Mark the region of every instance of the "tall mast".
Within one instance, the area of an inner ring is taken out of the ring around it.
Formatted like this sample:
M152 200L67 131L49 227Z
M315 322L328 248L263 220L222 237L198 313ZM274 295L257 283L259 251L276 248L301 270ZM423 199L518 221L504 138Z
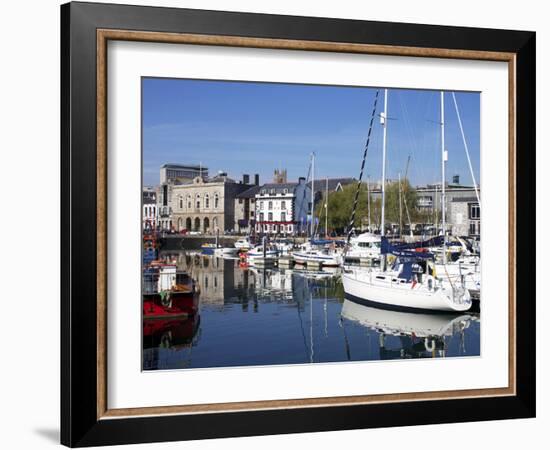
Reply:
M368 175L367 180L367 200L368 220L368 231L371 232L372 232L371 222L371 218L370 199L370 178Z
M402 217L402 201L401 182L401 174L399 171L398 177L399 203L399 230L400 238L402 235L402 222L403 224Z
M328 238L328 177L326 177L326 187L325 206L325 238Z
M388 91L386 88L384 91L384 110L381 114L380 121L383 127L383 151L382 174L381 193L382 197L381 206L381 236L385 236L385 193L386 171L386 156L387 134L387 107Z
M445 181L445 164L447 160L447 153L445 149L445 126L444 103L444 93L442 90L440 94L440 98L441 130L441 161L442 183L441 197L442 219L443 245L443 263L446 264L446 204Z
M311 155L311 166L312 172L311 193L311 204L310 211L311 217L310 230L310 235L312 240L314 237L314 187L315 177L314 173L315 155L314 151Z

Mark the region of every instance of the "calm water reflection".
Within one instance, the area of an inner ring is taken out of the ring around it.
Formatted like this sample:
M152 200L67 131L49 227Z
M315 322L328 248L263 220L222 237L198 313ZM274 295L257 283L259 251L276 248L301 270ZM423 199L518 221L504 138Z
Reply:
M302 270L257 269L240 266L239 261L181 252L170 255L177 260L178 269L187 270L200 286L200 312L193 318L182 320L144 321L143 360L146 370L350 361L465 356L478 356L480 351L480 318L474 315L412 314L380 310L345 300L338 269L327 272L310 272Z

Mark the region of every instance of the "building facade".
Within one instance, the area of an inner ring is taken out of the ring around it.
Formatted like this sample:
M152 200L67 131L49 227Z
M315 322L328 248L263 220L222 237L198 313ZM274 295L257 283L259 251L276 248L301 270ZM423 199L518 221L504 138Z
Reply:
M151 230L156 228L157 224L157 209L156 192L153 188L145 187L142 193L142 228Z
M171 185L169 204L173 226L176 231L192 231L209 234L223 233L227 231L234 231L235 225L235 201L238 194L250 188L251 184L246 184L242 181L238 182L228 177L226 173L220 173L216 176L209 179L202 177L195 177L191 183Z
M311 192L310 187L306 185L305 178L300 178L297 183L279 183L263 184L255 196L255 229L257 233L276 235L293 235L298 234L307 229L307 221L311 200Z
M455 198L450 202L449 217L452 229L451 230L452 234L456 236L470 236L479 237L480 235L481 220L480 215L480 206L477 200L477 197L463 197L459 198Z
M260 189L260 185L256 185L240 193L236 196L235 207L235 231L242 234L250 234L254 228L256 220L255 198Z

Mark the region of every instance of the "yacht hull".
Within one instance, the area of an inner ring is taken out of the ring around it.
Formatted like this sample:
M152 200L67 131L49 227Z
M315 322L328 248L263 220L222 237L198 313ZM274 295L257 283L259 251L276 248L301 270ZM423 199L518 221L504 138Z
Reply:
M460 312L467 311L472 306L468 290L463 291L463 302L453 302L450 289L429 290L420 284L413 285L410 283L390 282L376 278L376 273L359 273L351 271L342 275L343 284L346 297L358 303L379 308L391 310L422 313L429 312Z

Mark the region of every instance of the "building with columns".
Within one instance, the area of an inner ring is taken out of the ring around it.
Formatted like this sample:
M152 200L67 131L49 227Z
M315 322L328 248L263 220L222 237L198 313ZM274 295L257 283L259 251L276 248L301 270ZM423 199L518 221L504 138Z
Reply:
M218 232L235 231L235 201L238 194L252 187L248 182L247 174L243 177L243 181L238 182L232 179L224 172L220 172L214 178L196 177L189 183L171 185L169 205L173 229L177 231L187 230L200 232L204 234L214 234Z

